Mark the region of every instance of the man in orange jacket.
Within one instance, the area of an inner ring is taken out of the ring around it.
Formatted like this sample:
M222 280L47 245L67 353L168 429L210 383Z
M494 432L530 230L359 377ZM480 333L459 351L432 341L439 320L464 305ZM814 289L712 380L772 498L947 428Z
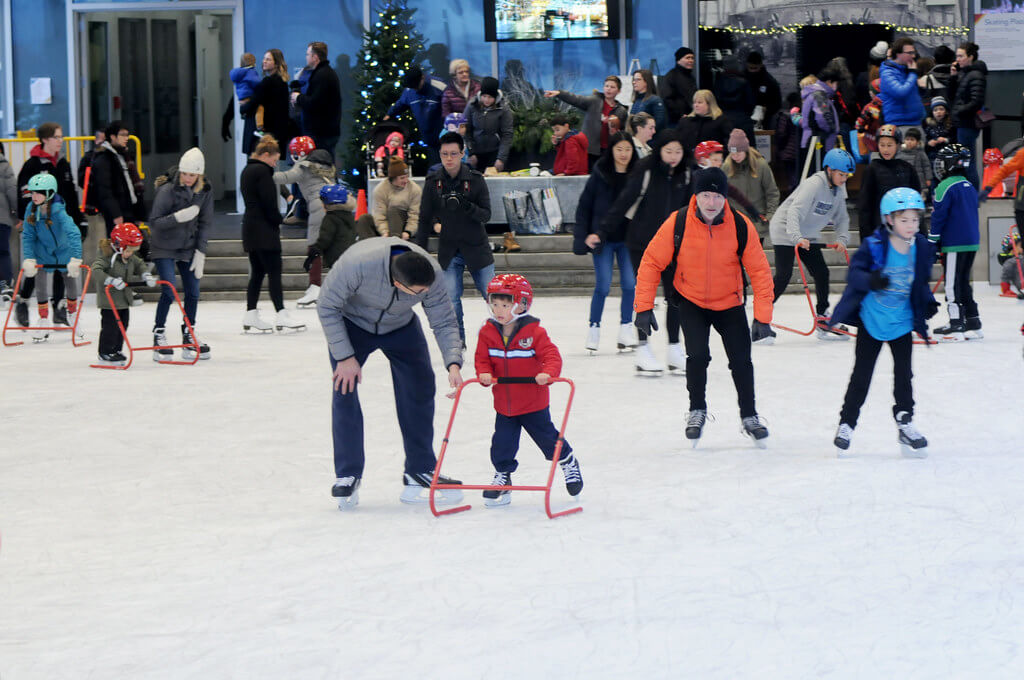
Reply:
M685 435L696 446L707 418L706 390L707 368L710 362L709 335L712 325L722 338L736 390L744 432L762 449L769 432L755 410L753 365L751 359L751 336L744 305L743 269L748 273L754 293L754 336L766 332L772 319L773 291L771 272L755 228L746 216L727 207L728 183L725 173L716 167L697 171L693 185L693 196L685 213L685 226L676 261L673 288L677 297L687 355L686 374L690 403ZM662 225L646 249L638 271L635 300L636 326L646 333L657 328L653 306L662 271L671 266L675 243L677 213L672 213ZM746 244L739 255L742 229L746 232Z
M1014 156L991 175L986 171L986 177L981 191L979 195L979 201L983 202L987 200L995 187L1000 185L1003 181L1015 174L1024 172L1024 147L1013 155ZM1019 228L1024 227L1024 181L1018 180L1014 200L1014 207L1016 222Z

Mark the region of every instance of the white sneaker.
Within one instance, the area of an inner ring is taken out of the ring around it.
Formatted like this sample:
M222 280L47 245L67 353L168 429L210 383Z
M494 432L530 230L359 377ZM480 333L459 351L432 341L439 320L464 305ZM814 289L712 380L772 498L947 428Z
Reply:
M588 351L592 353L597 351L599 347L600 333L600 329L599 325L591 324L588 329L586 338L585 347Z
M243 318L243 329L245 332L264 333L269 333L273 331L273 326L269 323L261 318L258 309L253 309L246 312Z
M303 308L315 306L320 292L320 286L313 284L311 284L307 289L304 294L296 303L297 307Z
M649 343L644 342L639 344L636 354L636 370L639 375L661 376L665 368L654 356Z
M686 358L682 348L681 343L670 343L668 346L667 358L666 362L670 371L679 372L685 375Z
M300 332L306 330L306 324L292 319L287 309L281 309L277 313L274 325L277 331L282 331L287 330L293 332Z
M621 324L617 340L617 349L620 351L633 351L637 347L638 341L635 326L631 323Z

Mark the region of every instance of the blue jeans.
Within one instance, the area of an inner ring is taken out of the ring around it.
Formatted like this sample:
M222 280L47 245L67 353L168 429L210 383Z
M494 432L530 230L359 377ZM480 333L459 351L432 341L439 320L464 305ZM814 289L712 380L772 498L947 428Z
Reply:
M977 165L976 143L980 130L968 128L957 128L956 133L957 143L964 145L970 151L972 160L964 175L975 188L979 188L979 181Z
M447 289L454 306L458 322L460 336L465 343L462 301L461 300L464 288L463 281L463 274L466 267L465 262L461 254L457 253L444 271ZM494 276L495 270L493 263L475 271L470 271L475 286L486 302L487 296L487 286Z
M175 264L181 277L184 296L184 307L186 316L191 324L195 324L196 314L200 293L200 282L189 268L190 262L176 261L171 258L156 258L154 261L159 278L173 284L175 283ZM161 295L158 301L154 323L154 327L160 328L165 327L169 309L174 299L172 292L165 286L161 286Z
M622 291L622 298L620 308L620 324L631 324L636 280L632 269L629 251L624 242L603 243L603 247L592 255L596 281L591 301L589 324L600 325L606 298L610 291L614 263L617 261L620 274L620 283Z
M409 324L392 332L378 335L362 329L345 319L345 327L358 362L362 367L370 354L380 349L390 363L396 407L405 453L405 472L412 474L433 472L436 461L433 451L433 429L436 385L426 340L418 318L414 317ZM336 477L354 476L361 479L365 462L363 413L360 405L357 386L355 390L344 395L338 390L333 391L332 406L332 427L335 471ZM333 372L338 362L331 356L330 361Z

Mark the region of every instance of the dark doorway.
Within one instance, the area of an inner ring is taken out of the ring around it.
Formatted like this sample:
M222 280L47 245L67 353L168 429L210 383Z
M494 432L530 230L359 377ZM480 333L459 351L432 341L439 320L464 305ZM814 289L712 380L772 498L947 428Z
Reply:
M833 58L841 55L845 57L850 71L854 77L867 69L869 61L869 51L879 41L891 42L893 38L893 30L879 24L868 25L824 26L805 26L797 29L797 71L799 75L816 74Z

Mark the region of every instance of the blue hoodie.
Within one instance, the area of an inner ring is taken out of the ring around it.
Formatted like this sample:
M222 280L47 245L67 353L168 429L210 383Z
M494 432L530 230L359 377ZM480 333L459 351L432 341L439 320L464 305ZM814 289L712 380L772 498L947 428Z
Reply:
M229 72L229 76L235 87L235 91L236 95L239 100L252 98L254 91L254 87L261 81L261 76L255 67L236 67Z
M82 258L82 247L81 232L67 212L62 198L58 194L50 201L52 226L48 226L45 219L40 213L40 207L31 202L25 212L22 237L22 259L34 259L39 265L52 264L66 265L71 258ZM60 271L66 271L66 267L61 266ZM30 223L31 216L34 223Z
M917 84L918 74L908 69L908 67L888 59L880 66L880 94L883 106L883 118L885 123L900 126L914 125L920 126L926 115Z
M884 269L890 244L888 229L881 227L863 241L850 262L847 278L847 286L829 321L830 325L845 324L861 326L860 307L870 290L871 272ZM924 338L928 338L926 320L935 314L939 306L930 290L929 279L935 256L935 248L923 234L915 234L916 258L914 265L914 277L910 294L910 301L913 314L913 330Z

